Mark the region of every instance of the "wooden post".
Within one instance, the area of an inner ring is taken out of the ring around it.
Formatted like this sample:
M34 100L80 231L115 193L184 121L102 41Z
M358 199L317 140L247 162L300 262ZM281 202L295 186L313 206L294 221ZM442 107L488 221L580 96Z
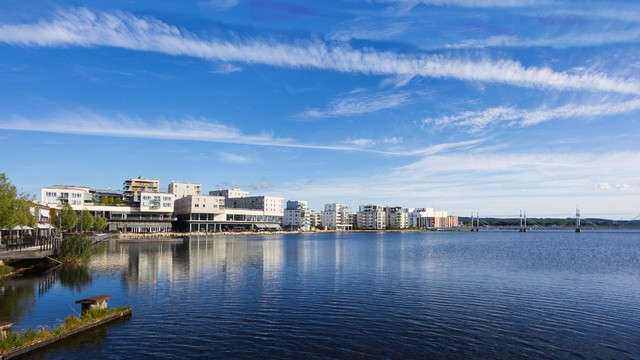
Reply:
M7 339L6 338L6 331L13 327L13 323L7 322L0 322L0 338L3 340Z

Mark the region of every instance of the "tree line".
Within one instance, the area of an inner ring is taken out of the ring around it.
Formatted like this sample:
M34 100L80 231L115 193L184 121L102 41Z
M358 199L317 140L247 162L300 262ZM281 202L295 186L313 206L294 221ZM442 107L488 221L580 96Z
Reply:
M65 231L69 232L73 231L78 232L95 231L100 232L106 228L107 224L107 219L101 216L93 216L88 210L84 210L77 212L68 204L64 204L58 215L56 222L57 227Z

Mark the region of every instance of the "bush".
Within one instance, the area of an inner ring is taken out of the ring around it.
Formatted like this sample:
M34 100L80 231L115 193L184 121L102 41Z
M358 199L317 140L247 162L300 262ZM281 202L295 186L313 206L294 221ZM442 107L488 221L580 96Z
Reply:
M59 258L61 262L69 264L72 263L78 263L87 262L90 258L92 254L92 243L91 239L80 234L72 235L65 236L60 245L59 250Z
M5 265L1 265L3 266L0 266L0 279L11 275L13 271L13 268L9 266Z

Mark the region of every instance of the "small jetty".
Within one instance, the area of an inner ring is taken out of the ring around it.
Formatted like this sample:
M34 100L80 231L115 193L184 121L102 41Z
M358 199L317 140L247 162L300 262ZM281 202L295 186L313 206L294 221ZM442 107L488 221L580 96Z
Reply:
M5 322L0 322L0 360L10 359L27 354L59 342L67 338L109 323L119 319L125 319L130 318L132 311L130 306L120 307L110 310L108 309L107 302L112 297L108 295L99 295L75 301L81 305L81 319L72 315L66 318L63 324L52 330L46 330L42 329L37 331L27 330L24 334L7 332L13 327L13 323Z

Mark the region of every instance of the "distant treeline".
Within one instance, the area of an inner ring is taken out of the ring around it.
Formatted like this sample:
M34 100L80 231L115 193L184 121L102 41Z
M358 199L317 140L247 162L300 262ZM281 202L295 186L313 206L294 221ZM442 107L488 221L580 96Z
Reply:
M617 220L593 218L581 218L581 227L600 227L623 228L640 228L640 220ZM556 218L527 218L527 227L575 227L576 222L575 218L558 219ZM520 224L520 218L480 218L480 226L505 227L518 227ZM471 222L471 217L459 217L460 226L470 226Z

